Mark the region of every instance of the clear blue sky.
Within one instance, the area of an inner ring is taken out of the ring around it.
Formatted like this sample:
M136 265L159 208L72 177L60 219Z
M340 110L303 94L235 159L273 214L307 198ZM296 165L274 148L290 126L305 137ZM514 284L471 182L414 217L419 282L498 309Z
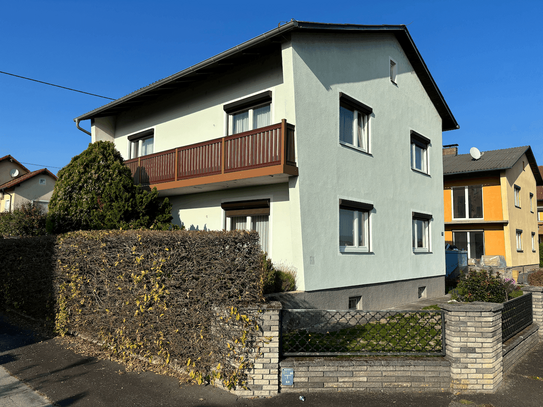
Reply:
M543 1L428 1L398 0L361 1L342 4L322 0L310 1L239 2L211 1L206 2L118 0L21 1L5 1L0 9L0 71L7 72L114 98L120 97L208 58L263 33L292 18L302 21L363 24L405 24L461 128L444 133L443 144L459 143L461 153L468 153L470 147L476 146L482 151L531 144L539 165L543 165L543 87L541 83L543 59L543 38L541 22ZM76 129L73 118L105 104L107 100L0 74L0 156L10 154L22 162L41 166L26 165L31 171L46 166L54 173L87 147L91 137ZM82 127L90 128L88 120Z

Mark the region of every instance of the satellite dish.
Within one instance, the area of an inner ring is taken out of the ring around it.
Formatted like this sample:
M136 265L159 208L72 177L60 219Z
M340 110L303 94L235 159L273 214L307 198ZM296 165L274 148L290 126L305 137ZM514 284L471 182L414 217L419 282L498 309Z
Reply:
M12 169L10 172L11 177L14 178L18 176L19 174L19 170L17 169Z
M474 147L473 146L470 150L470 154L472 158L476 160L480 159L482 155L478 148Z

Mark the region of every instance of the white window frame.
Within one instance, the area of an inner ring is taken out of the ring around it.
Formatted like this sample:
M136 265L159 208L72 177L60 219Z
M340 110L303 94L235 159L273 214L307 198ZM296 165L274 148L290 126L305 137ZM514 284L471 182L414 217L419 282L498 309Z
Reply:
M430 229L431 225L432 215L416 212L412 212L412 248L414 253L430 253L431 251L430 237L431 237ZM423 235L422 246L418 246L419 235L419 231L417 225L420 222L422 225L422 231Z
M411 131L411 166L412 170L426 174L430 174L429 167L429 152L430 140L423 136L418 133ZM421 168L417 168L416 163L416 156L417 148L421 150L422 157L421 164Z
M227 118L226 121L226 134L229 135L239 134L243 132L234 132L234 117L235 115L247 112L248 114L249 129L245 131L251 131L257 129L254 117L254 110L265 106L269 106L269 124L257 128L262 128L271 125L273 122L273 107L272 92L269 90L246 97L224 105L223 107Z
M373 112L372 108L342 92L340 92L339 127L339 140L340 144L360 150L367 153L370 153L371 116ZM352 123L352 142L345 141L342 132L342 109L345 109L351 112L353 116Z
M11 199L5 199L4 202L4 212L10 212L11 206Z
M485 237L484 230L480 229L476 230L454 230L452 231L453 237L453 243L455 246L457 241L455 238L455 234L460 233L466 233L467 250L469 259L470 258L477 258L475 257L471 257L470 255L472 251L472 244L475 244L474 242L472 243L470 234L473 233L482 233L483 239L483 251L482 255L485 255Z
M268 246L261 249L271 255L271 222L270 199L265 198L252 200L231 202L223 202L221 206L223 210L225 230L229 231L233 230L231 221L233 217L246 217L245 230L249 231L253 230L253 216L268 216L267 236L264 238ZM260 236L260 243L262 247L262 236Z
M373 205L355 201L341 199L339 200L338 223L338 241L340 253L369 253L371 248L371 239L370 214L373 209ZM352 212L353 229L352 227L353 239L353 245L341 245L341 222L342 210ZM361 246L360 237L360 224L363 224L363 237L365 244Z
M521 187L515 184L514 187L514 202L516 207L521 208L521 197L520 195Z
M532 193L530 193L530 209L531 213L534 213L534 207L533 203L534 201L533 197L534 199L534 194Z
M389 57L389 76L390 80L392 83L397 84L397 83L398 64L393 58Z
M531 233L532 243L532 252L536 252L536 233L534 232Z
M484 189L482 185L470 185L468 186L456 186L451 188L451 200L452 220L484 219ZM482 212L481 217L470 217L469 214L469 191L468 193L470 187L481 187L481 207L482 205L481 212ZM465 207L464 209L466 216L462 218L460 217L455 217L454 189L459 189L464 187Z
M129 159L133 159L141 157L155 153L154 144L154 129L149 129L144 131L128 136L128 146L129 150L128 153ZM142 154L144 143L149 142L147 141L151 140L152 151Z
M517 252L521 252L523 251L522 246L522 235L523 231L519 229L517 229L516 232L516 248Z

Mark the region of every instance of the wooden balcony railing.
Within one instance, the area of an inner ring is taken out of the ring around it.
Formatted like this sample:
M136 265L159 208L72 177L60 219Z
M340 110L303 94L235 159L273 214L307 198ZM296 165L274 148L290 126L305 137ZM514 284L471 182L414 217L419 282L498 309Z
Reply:
M136 184L151 185L194 178L235 172L279 165L284 165L296 167L295 156L294 126L283 120L281 123L209 141L173 149L125 161L125 163L130 169L134 178Z

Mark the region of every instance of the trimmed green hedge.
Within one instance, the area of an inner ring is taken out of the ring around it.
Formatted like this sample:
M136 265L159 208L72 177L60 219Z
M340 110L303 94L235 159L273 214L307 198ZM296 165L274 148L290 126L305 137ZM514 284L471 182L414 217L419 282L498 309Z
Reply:
M220 378L228 388L243 384L246 370L252 365L248 343L258 330L256 319L240 313L240 309L247 305L262 302L262 274L261 253L256 232L136 231L90 231L70 233L54 237L0 240L0 298L4 306L17 309L26 314L53 323L60 334L72 331L90 336L105 342L117 356L128 358L135 354L151 359L158 357L165 366L177 359L198 382Z

